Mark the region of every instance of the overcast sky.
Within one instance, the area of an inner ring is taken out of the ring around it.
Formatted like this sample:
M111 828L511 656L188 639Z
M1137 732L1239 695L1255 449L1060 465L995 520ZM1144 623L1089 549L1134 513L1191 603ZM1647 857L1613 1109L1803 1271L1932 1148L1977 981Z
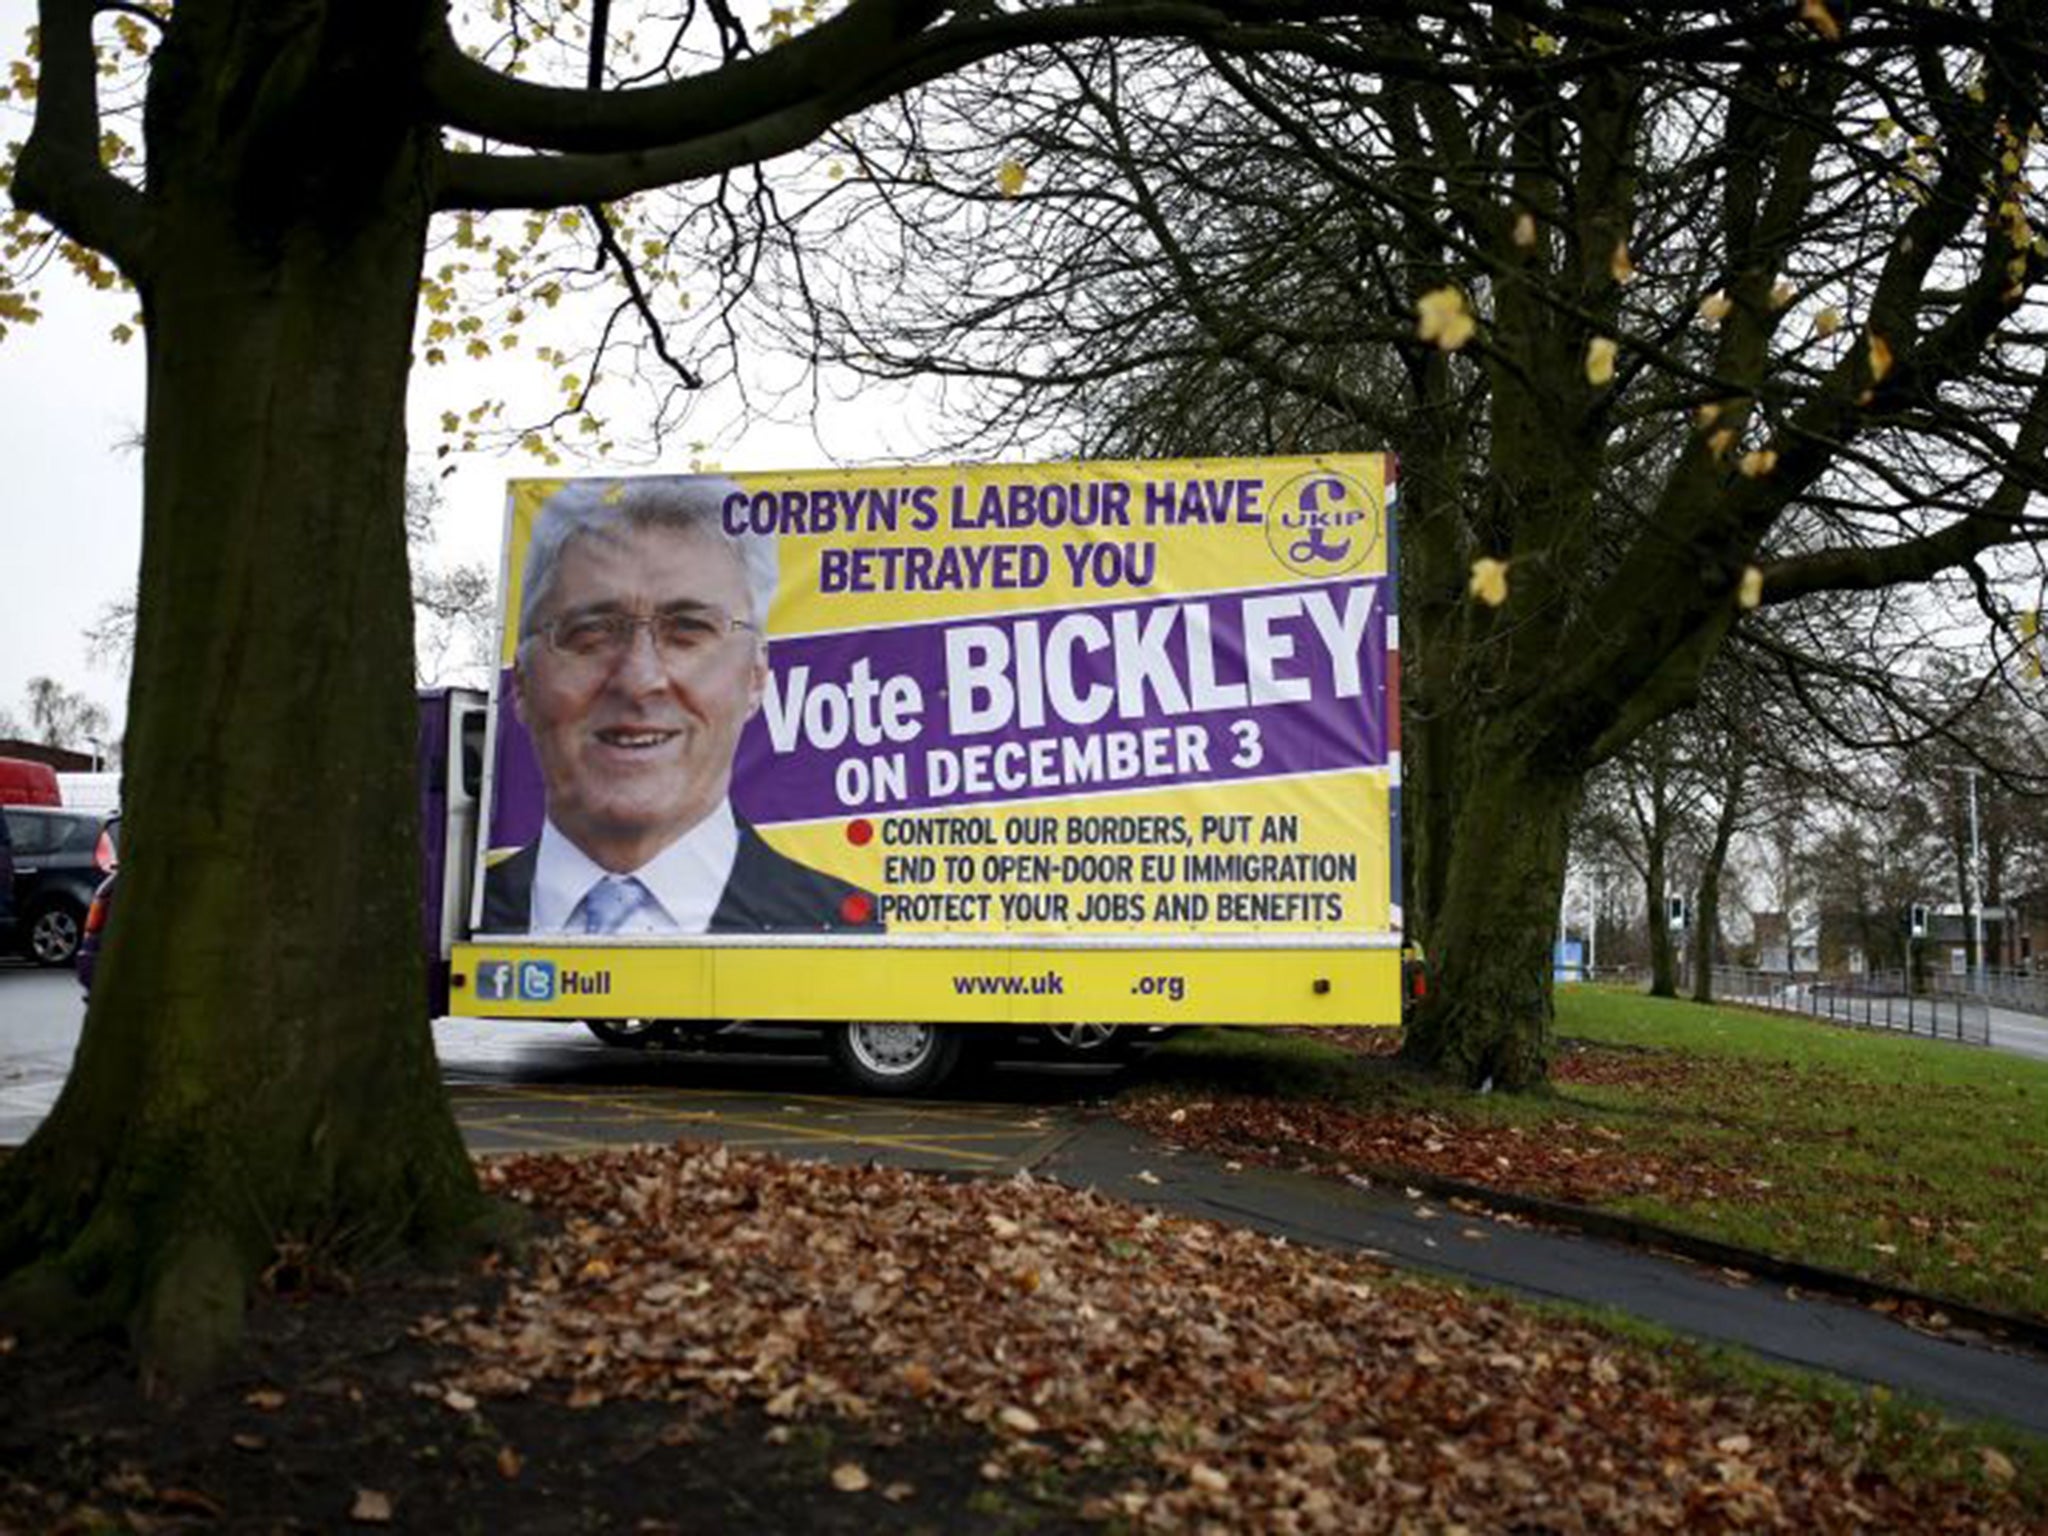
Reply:
M140 546L140 455L119 446L141 431L143 386L141 347L114 345L107 332L133 309L133 297L57 292L76 286L54 278L46 285L47 315L35 326L13 328L0 346L0 462L8 466L9 494L0 521L0 705L26 725L25 686L33 676L47 675L87 694L118 719L124 709L123 682L114 672L87 667L83 634L106 603L126 596L133 586Z

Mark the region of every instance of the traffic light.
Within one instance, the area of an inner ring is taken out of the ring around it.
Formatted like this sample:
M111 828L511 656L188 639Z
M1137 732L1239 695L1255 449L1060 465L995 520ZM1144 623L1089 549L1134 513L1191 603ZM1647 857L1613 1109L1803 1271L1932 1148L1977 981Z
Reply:
M1928 932L1929 907L1924 904L1914 903L1909 908L1909 936L1916 939L1925 938Z

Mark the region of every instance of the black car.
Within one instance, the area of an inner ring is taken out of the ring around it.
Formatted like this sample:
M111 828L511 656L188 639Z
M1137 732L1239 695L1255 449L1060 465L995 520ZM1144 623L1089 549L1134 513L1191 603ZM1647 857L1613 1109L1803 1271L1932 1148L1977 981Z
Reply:
M115 832L109 816L95 812L9 805L0 811L6 823L13 865L11 912L0 914L0 949L19 952L45 966L60 966L72 963L80 942L84 918L96 888L115 865Z

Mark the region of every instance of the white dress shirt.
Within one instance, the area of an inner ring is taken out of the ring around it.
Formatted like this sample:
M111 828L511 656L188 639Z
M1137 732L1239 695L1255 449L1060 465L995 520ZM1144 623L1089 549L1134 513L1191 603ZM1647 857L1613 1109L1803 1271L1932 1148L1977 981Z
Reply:
M649 894L618 930L622 934L700 934L707 931L735 865L740 834L729 801L721 801L715 811L637 870L614 872L600 866L548 821L539 841L531 899L531 934L583 932L580 904L591 888L615 872L637 879Z

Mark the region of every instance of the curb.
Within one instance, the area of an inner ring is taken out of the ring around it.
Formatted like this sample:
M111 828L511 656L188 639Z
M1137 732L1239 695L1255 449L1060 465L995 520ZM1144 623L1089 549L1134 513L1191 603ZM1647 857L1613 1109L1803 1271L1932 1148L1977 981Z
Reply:
M1439 1199L1467 1201L1495 1211L1527 1217L1598 1238L1782 1282L1865 1305L1887 1301L1941 1313L1963 1329L2025 1345L2031 1352L2048 1354L2048 1320L2008 1313L1943 1295L1896 1286L1854 1274L1734 1245L1637 1217L1499 1189L1411 1169L1349 1164L1359 1175L1376 1183L1418 1188ZM1926 1330L1934 1337L1944 1337L1953 1330Z

